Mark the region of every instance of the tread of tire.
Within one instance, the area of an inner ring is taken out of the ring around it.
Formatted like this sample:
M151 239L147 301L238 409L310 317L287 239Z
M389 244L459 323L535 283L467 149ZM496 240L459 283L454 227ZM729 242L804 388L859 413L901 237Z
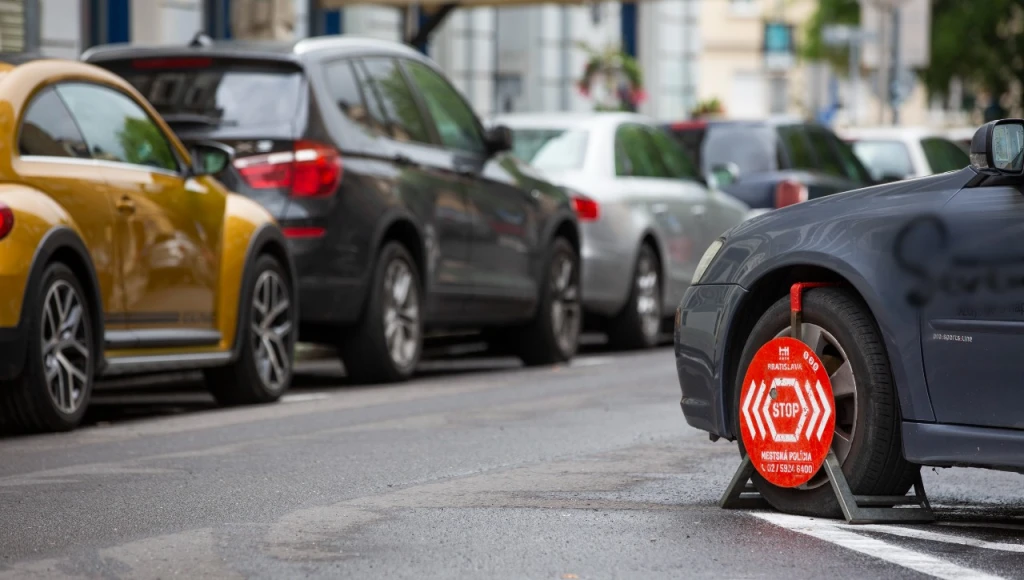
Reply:
M516 335L513 349L526 366L541 366L564 362L568 359L560 353L548 326L550 322L546 315L548 305L546 295L543 296L537 314L526 326L522 327ZM542 281L541 292L546 292L547 287L551 273L551 261L559 249L567 249L574 252L570 243L566 238L559 236L552 241L550 257L545 264L545 273ZM576 269L578 274L581 263L577 253Z
M638 320L639 316L635 307L637 296L636 276L640 258L645 248L651 253L658 274L659 292L662 292L662 265L653 247L648 243L644 241L637 256L630 281L630 291L625 305L619 313L609 321L607 332L609 345L618 350L639 350L654 346L645 344L645 339L642 335L642 330L637 326L643 323Z

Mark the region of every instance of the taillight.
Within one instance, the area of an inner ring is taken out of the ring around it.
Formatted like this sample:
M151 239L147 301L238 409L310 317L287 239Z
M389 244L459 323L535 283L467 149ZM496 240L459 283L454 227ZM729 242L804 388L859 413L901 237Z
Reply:
M0 202L0 240L4 239L12 231L14 224L14 214L10 207Z
M340 153L332 147L311 141L297 141L292 151L279 152L236 159L234 165L248 185L255 189L289 189L291 195L297 197L321 197L334 195L342 176L342 165Z
M297 226L295 227L286 227L282 230L285 237L293 239L298 239L319 238L324 236L326 230L322 227L317 227Z
M806 186L798 182L790 180L783 180L777 184L775 192L775 208L780 208L807 201L808 197L808 190Z
M584 221L594 221L598 219L600 214L599 209L599 204L594 200L580 194L572 194L571 197L574 209L578 216L579 220Z

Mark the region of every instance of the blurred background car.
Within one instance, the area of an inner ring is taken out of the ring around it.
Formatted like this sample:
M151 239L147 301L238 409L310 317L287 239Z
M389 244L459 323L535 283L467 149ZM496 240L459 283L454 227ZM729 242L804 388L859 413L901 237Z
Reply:
M721 189L754 209L772 209L874 184L874 180L850 148L830 130L822 125L780 118L754 121L735 120L685 121L664 125L696 162L703 175L714 176Z
M511 128L515 154L570 191L580 219L582 235L583 277L583 304L588 317L588 325L607 332L610 345L622 349L647 348L657 344L661 328L674 312L664 304L677 304L691 280L701 254L719 235L745 219L749 208L737 200L710 187L681 147L651 119L637 114L604 112L583 114L529 114L497 116L491 123Z
M874 128L852 128L841 131L841 136L852 148L876 181L887 182L959 170L969 165L969 156L962 146L945 137L939 132L928 128L912 127L878 127Z
M579 237L576 216L568 196L507 153L511 139L500 127L485 132L475 113L428 57L400 43L357 37L322 37L293 42L215 43L204 37L188 46L147 47L114 45L90 49L82 57L127 78L158 109L184 141L212 140L232 146L239 154L233 165L217 175L226 185L264 205L280 221L297 264L302 302L300 340L337 346L349 377L360 382L387 382L408 379L420 358L425 333L439 330L500 328L524 363L536 365L568 361L576 351L580 325L579 288Z
M210 391L221 404L265 403L278 400L290 386L297 323L293 268L281 231L263 207L229 191L210 175L231 163L232 150L217 144L194 143L190 153L127 82L103 69L75 61L41 60L18 65L0 65L0 96L12 120L4 131L17 150L4 152L0 201L0 301L6 306L0 310L0 427L33 431L65 431L78 426L88 408L95 378L186 369L203 371Z
M941 133L948 139L962 147L965 151L969 153L971 142L976 131L976 128L972 127L960 127L958 128L947 129Z

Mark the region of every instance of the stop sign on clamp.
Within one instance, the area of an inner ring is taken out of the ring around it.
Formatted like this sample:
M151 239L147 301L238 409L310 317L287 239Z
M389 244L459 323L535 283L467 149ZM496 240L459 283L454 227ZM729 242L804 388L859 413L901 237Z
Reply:
M803 293L808 288L835 285L834 283L793 283L790 294L791 324L792 336L775 338L760 348L745 371L738 404L740 436L746 453L741 464L720 502L721 507L727 509L758 509L771 507L750 480L756 471L763 481L757 484L793 488L805 485L823 468L848 523L898 522L931 522L934 517L920 478L914 483L914 494L905 496L861 496L853 493L835 453L831 448L836 418L831 382L823 363L812 349L802 341ZM895 509L899 506L916 506L917 509Z

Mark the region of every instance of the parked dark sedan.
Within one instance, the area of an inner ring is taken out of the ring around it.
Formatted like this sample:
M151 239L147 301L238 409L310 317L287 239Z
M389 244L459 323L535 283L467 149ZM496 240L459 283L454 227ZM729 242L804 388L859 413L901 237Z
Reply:
M420 356L425 331L461 329L499 330L507 345L528 364L563 363L575 354L580 324L578 220L567 193L543 180L510 153L511 135L501 126L485 131L469 105L428 58L404 45L365 38L321 37L290 43L221 43L198 37L190 46L115 45L90 49L82 58L127 78L157 109L185 142L214 140L235 148L235 165L217 176L231 189L260 202L279 220L297 264L301 302L300 341L337 344L349 376L362 382L394 381L410 377Z
M706 176L714 176L720 189L739 199L753 209L772 209L874 184L870 175L850 147L825 126L782 119L758 121L723 120L678 122L664 126L686 149Z
M737 399L743 376L756 351L770 339L790 333L789 287L796 282L832 282L838 285L807 290L803 302L803 340L817 352L832 379L836 410L833 447L855 494L898 495L907 492L920 466L969 466L1024 471L1024 430L1022 424L1024 353L1024 197L1021 193L1024 120L982 126L972 144L972 165L959 171L843 193L763 214L731 230L708 249L676 315L675 354L682 393L681 405L688 424L711 433L712 438L738 439ZM840 509L822 472L802 488L782 489L755 475L756 486L777 509L806 515L837 516Z

